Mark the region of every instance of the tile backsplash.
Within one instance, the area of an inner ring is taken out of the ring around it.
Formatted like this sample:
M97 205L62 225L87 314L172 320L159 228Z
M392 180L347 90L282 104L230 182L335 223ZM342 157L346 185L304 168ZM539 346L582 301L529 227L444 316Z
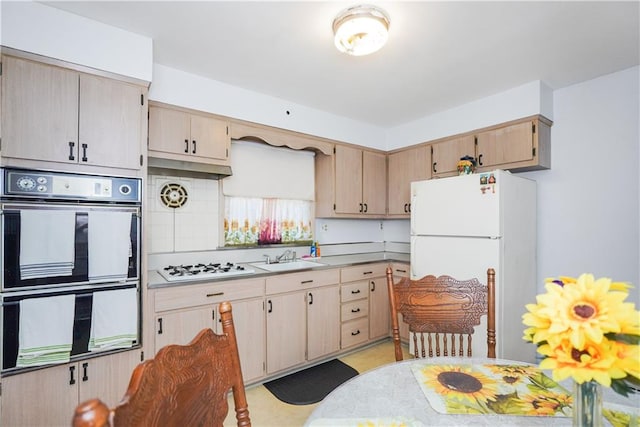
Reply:
M219 237L219 189L217 180L180 177L150 175L147 182L148 232L147 242L149 246L149 253L160 253L194 251L213 250L217 248Z

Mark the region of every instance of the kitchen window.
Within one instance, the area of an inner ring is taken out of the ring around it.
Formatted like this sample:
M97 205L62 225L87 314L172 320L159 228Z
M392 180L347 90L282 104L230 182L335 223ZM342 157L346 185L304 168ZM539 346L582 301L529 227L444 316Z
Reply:
M224 243L225 247L242 246L253 246L277 244L309 244L313 239L314 177L314 153L305 151L270 146L262 143L242 141L232 141L231 152L231 164L233 175L223 180L223 191L225 207L224 224Z

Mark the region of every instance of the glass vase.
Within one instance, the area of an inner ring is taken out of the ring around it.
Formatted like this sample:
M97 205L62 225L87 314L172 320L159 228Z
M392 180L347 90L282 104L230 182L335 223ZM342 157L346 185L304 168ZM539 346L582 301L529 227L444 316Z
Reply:
M573 427L603 427L602 402L602 386L595 381L588 381L581 384L574 382L573 405Z

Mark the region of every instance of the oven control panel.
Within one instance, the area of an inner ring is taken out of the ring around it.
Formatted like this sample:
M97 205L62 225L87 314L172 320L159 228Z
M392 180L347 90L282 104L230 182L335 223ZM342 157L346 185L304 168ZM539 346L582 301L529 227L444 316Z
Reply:
M141 179L78 174L68 173L4 168L2 175L2 196L13 196L31 198L64 199L83 200L89 201L124 202L141 203Z

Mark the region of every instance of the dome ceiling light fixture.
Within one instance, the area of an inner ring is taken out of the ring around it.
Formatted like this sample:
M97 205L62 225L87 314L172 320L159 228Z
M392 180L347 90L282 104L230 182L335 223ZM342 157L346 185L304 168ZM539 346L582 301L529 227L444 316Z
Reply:
M346 9L340 12L333 21L333 31L335 36L334 40L336 48L340 51L355 56L361 56L370 54L379 50L387 41L390 22L388 15L380 8L370 5L358 5Z

